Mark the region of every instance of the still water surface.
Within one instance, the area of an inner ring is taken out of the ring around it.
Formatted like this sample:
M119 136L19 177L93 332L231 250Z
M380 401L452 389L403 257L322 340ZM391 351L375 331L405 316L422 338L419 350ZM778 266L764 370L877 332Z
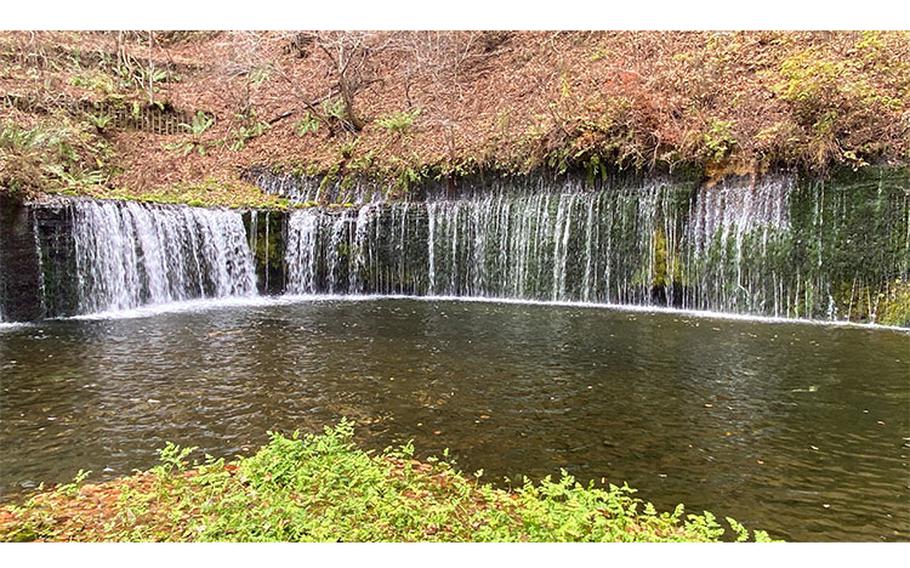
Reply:
M345 415L358 423L361 442L376 449L413 439L421 458L449 449L463 471L484 470L486 479L497 483L524 474L536 479L564 468L579 478L627 482L662 509L684 502L690 510L708 510L768 530L774 537L799 540L909 540L910 529L910 335L894 330L707 318L681 313L653 313L573 306L396 299L358 301L325 299L302 301L257 301L246 305L159 313L149 317L60 320L0 329L0 488L3 500L13 499L42 482L67 482L81 468L94 470L90 480L116 477L155 463L155 449L170 441L221 457L250 452L267 439L266 431L318 430Z

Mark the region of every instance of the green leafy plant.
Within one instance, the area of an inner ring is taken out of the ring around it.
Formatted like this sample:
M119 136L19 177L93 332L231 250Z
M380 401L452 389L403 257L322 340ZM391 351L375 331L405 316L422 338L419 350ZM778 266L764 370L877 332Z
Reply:
M48 164L44 168L61 180L67 189L82 189L103 184L107 181L107 175L103 172L99 170L85 171L80 171L74 174L67 171L63 165L59 164Z
M108 177L104 170L104 164L110 148L90 130L88 124L61 119L60 124L56 126L41 125L26 129L12 122L4 122L0 127L0 187L11 193L29 195L38 191L47 191L71 188L83 188L104 183Z
M733 134L734 122L712 119L708 125L708 129L703 136L703 142L709 159L715 162L721 162L730 156L737 144L736 140Z
M86 118L90 124L96 128L100 132L104 131L112 122L114 118L110 115L102 112L97 113L86 113Z
M299 137L303 137L310 133L314 133L318 131L320 123L319 119L310 112L308 111L304 113L302 118L295 122L294 127L295 132Z
M248 112L236 116L241 121L241 125L234 131L234 139L229 146L231 150L236 151L242 150L250 140L262 135L270 128L269 124L258 119L255 109Z
M197 111L190 123L180 123L178 126L191 135L191 139L164 145L165 149L181 152L184 157L195 150L201 156L206 154L206 144L202 139L203 134L211 128L215 122L215 118L201 111Z
M343 141L339 147L339 152L342 158L346 160L352 158L354 152L357 146L357 138Z
M92 472L80 469L77 473L72 482L67 484L62 485L57 488L57 491L68 497L75 497L78 493L79 487Z
M192 135L194 139L198 140L215 122L214 118L201 111L197 111L189 124L185 123L180 123L179 126Z
M102 67L107 69L118 81L121 89L137 89L145 91L151 90L150 95L159 90L156 84L172 79L166 69L154 66L147 62L141 61L131 54L120 54L116 61L104 60Z
M68 81L71 85L88 89L103 95L109 95L117 91L117 86L113 78L102 72L96 71L76 74L70 77Z
M193 447L183 447L167 442L165 448L157 450L161 464L156 467L155 471L159 473L168 474L176 472L184 471L187 465L186 458L199 448Z
M421 109L417 108L410 111L405 111L393 113L377 119L377 124L381 127L393 133L402 134L408 131L412 126L414 122L421 113Z
M329 118L340 120L344 120L346 116L344 103L342 99L338 98L334 98L323 101L321 106L322 106L323 115Z
M0 540L78 540L245 541L444 541L621 542L718 541L727 533L712 513L686 514L682 505L666 513L635 497L636 491L628 486L582 484L566 471L536 483L526 478L514 489L503 489L481 482L481 475L460 474L449 460L447 453L424 462L414 461L415 450L412 443L378 452L363 451L354 444L354 423L344 420L318 434L270 434L269 442L253 455L230 463L207 455L202 463L188 464L192 449L169 445L160 451L161 463L150 471L95 487L99 495L116 489L119 499L103 507L68 488L35 496L22 507L8 506L2 510L10 520L0 526ZM767 533L750 531L733 519L727 519L734 540L769 541Z
M230 145L230 149L236 151L242 150L246 145L248 141L261 135L269 128L268 124L263 122L257 122L249 127L245 125L238 128L235 139Z

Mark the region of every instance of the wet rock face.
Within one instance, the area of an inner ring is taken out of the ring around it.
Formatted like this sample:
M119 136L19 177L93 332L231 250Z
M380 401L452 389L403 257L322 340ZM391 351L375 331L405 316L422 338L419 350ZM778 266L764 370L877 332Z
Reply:
M36 206L32 208L34 223L34 236L33 243L37 245L41 271L41 288L45 317L58 317L78 314L78 297L73 224L73 217L69 208L62 204Z
M5 321L24 321L38 319L44 316L41 289L42 282L40 258L35 244L34 219L31 208L17 201L4 197L0 197L0 283L0 311Z
M288 213L280 211L263 211L251 210L243 213L243 221L254 260L257 280L257 290L260 295L278 295L284 293L286 288L286 266L284 260L287 232Z
M348 208L306 207L289 212L286 243L287 292L298 294L391 294L573 301L629 305L648 305L772 317L875 322L905 321L898 286L910 279L909 179L898 171L854 178L802 181L791 175L770 175L760 180L733 179L709 186L692 187L667 180L594 184L578 178L486 185L456 197L439 192L424 200L385 200Z

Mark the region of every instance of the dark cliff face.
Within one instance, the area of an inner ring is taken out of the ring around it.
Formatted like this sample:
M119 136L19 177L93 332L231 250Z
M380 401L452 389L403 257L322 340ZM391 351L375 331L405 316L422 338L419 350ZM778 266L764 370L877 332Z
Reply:
M277 295L285 292L286 284L286 267L284 257L287 228L287 213L282 211L263 211L251 210L243 213L243 221L248 237L248 242L254 258L257 280L258 293L262 295Z
M41 266L43 302L46 318L76 315L79 301L76 281L79 277L76 266L72 211L65 204L58 204L37 206L33 208L35 235L33 241L38 248Z
M8 197L0 195L0 272L0 282L0 301L4 318L9 321L24 321L38 319L45 316L42 294L41 262L35 240L34 223L34 209Z

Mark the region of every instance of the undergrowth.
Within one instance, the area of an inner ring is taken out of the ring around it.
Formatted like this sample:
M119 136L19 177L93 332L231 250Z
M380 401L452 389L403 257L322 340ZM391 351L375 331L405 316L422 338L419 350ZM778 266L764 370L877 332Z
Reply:
M59 116L51 124L41 124L28 128L6 120L0 126L0 191L28 197L44 191L66 188L78 191L104 183L110 174L107 163L111 153L110 146L90 129L86 123L75 122L64 116Z
M355 447L352 423L343 420L320 435L271 434L271 440L254 455L229 462L206 455L205 462L189 465L187 459L194 449L169 445L160 452L160 465L122 480L95 485L82 485L85 473L72 483L32 497L22 505L0 509L0 540L159 541L579 541L585 542L770 540L764 531L750 531L731 518L727 532L712 513L687 514L681 504L673 512L658 512L654 506L637 498L631 487L583 485L565 471L556 479L548 477L537 484L525 478L522 486L506 490L481 482L482 472L466 476L441 459L415 461L411 444L376 453Z

